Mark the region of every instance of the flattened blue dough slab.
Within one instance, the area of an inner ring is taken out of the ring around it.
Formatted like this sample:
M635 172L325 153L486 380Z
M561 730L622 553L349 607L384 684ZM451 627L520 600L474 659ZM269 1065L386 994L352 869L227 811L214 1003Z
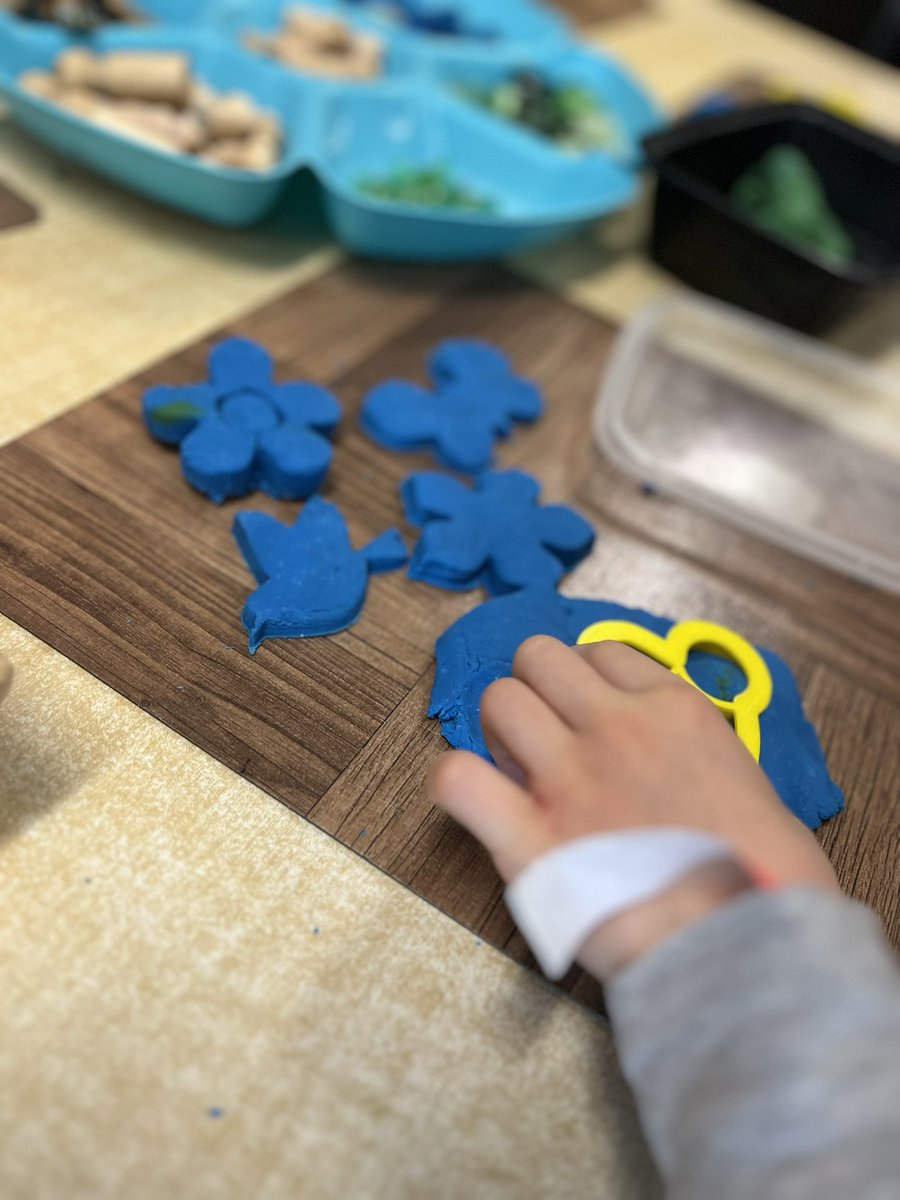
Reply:
M272 359L262 347L246 339L232 338L217 344L209 355L209 382L185 387L160 386L148 390L143 397L144 420L152 435L166 444L180 446L182 471L188 483L217 503L260 490L277 499L304 499L320 488L332 460L331 436L341 417L341 408L332 394L320 386L305 382L275 383Z
M573 646L584 629L598 621L617 620L633 621L664 637L675 622L604 601L572 600L547 589L532 589L486 602L457 621L439 639L436 646L436 674L428 715L440 719L444 736L453 747L471 750L489 759L482 733L479 713L482 693L493 680L510 675L516 649L531 635L546 634ZM760 649L773 680L773 700L760 718L761 746L760 763L783 802L812 830L842 810L845 800L840 789L832 782L815 729L805 718L800 695L788 664L771 651ZM733 664L712 654L691 656L691 676L710 694L736 694L743 686L743 677Z
M364 401L359 419L364 430L374 440L389 449L403 451L431 449L442 465L465 474L475 474L491 466L496 439L509 437L515 423L534 422L544 411L541 393L531 381L516 375L506 355L489 344L468 338L443 341L429 357L429 369L436 391L432 392L401 380L387 380L370 391Z
M408 557L401 535L396 529L385 532L362 550L353 551L344 517L335 506L317 497L309 501L292 526L286 526L270 515L256 512L238 512L232 529L238 545L259 587L248 599L241 618L249 635L249 653L253 654L266 639L315 637L336 633L356 623L364 606L370 574L392 571L405 565Z
M470 488L450 476L435 472L420 472L407 477L400 489L408 522L424 529L411 559L409 577L448 590L470 590L482 585L493 596L540 584L554 589L566 572L589 554L595 539L593 528L573 510L562 506L539 506L540 485L533 477L519 471L487 472Z

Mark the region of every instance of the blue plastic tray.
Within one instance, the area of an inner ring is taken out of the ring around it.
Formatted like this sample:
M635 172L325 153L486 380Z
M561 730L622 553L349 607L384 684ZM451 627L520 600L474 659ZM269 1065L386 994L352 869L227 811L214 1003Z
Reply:
M314 167L325 186L326 210L339 239L364 254L411 260L445 260L493 257L551 241L631 202L637 189L634 174L608 156L592 156L588 161L568 158L530 138L511 137L499 122L485 120L480 112L438 93L398 83L361 94L345 90L326 99L321 127L323 137ZM388 204L367 198L355 186L361 175L390 171L391 165L427 165L437 162L452 164L454 177L474 192L494 200L496 212L468 214Z
M6 95L14 120L43 143L120 184L161 203L224 226L247 226L261 219L277 201L289 177L307 160L306 149L314 139L315 105L306 101L318 93L316 86L261 64L215 36L197 29L160 27L138 32L123 28L109 28L90 40L99 53L116 48L165 48L190 54L194 72L216 89L241 89L251 94L262 106L278 110L284 124L285 150L281 162L270 172L250 173L212 165L192 156L169 153L106 130L21 90L15 82L22 71L33 68L50 70L57 55L72 41L59 31L45 27L11 28L0 23L0 88Z
M25 69L50 69L58 53L74 40L61 29L0 15L0 88L7 96L14 119L40 141L144 196L222 226L245 226L260 220L277 202L291 176L309 167L323 186L326 210L337 238L350 248L373 257L431 261L489 258L550 242L628 204L636 194L639 138L660 123L658 111L643 91L611 60L571 46L560 20L524 0L496 5L505 21L495 41L439 37L393 28L387 32L387 78L369 84L326 81L282 68L241 48L239 38L245 30L275 28L285 0L208 0L188 15L172 0L146 0L142 7L161 21L150 27L108 26L89 41L99 53L117 48L172 49L190 55L194 73L218 90L242 89L282 116L286 147L278 167L265 173L248 173L165 152L110 132L19 89L16 80ZM486 113L455 95L456 82L487 84L525 65L536 67L556 79L576 79L595 90L614 111L623 133L617 152L572 156L530 132ZM467 214L378 201L361 194L357 185L364 175L388 173L394 166L446 164L460 182L494 201L494 212ZM377 27L376 17L335 0L306 0L307 5L337 10L360 26ZM528 42L545 18L552 52Z

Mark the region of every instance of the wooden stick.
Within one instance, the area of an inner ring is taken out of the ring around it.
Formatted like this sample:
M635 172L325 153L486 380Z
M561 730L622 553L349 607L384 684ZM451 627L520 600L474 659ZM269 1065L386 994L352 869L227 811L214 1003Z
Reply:
M191 85L190 62L187 56L177 53L145 51L114 51L100 57L81 47L74 47L65 51L57 58L57 74L65 86L90 87L120 98L167 102L179 107L188 101Z

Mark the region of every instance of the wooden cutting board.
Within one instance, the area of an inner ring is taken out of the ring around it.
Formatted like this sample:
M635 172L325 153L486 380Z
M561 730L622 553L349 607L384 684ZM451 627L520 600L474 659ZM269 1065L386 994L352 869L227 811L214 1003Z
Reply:
M423 789L424 772L443 745L438 724L425 719L437 635L482 598L412 584L402 573L373 579L364 616L353 629L332 638L267 643L251 660L239 615L253 584L230 535L234 512L247 506L292 519L298 508L259 496L217 507L183 483L177 454L154 443L142 427L139 399L149 384L197 381L213 338L195 345L0 450L0 611L497 946L530 961L502 903L499 882L484 852L447 818L430 807ZM896 600L731 531L663 498L647 496L602 461L592 445L589 420L598 381L616 331L595 318L495 268L416 269L350 264L238 320L228 331L259 339L276 356L280 379L307 377L333 387L347 410L325 494L346 514L356 546L403 520L397 485L411 470L434 466L427 456L391 454L359 433L354 416L365 389L389 375L423 380L425 354L441 337L477 335L501 345L546 391L550 413L502 447L501 463L538 474L550 502L568 500L598 524L598 547L566 587L573 593L640 605L677 618L701 617L729 624L788 657L850 807L822 835L845 886L881 911L895 940L899 940L900 856L897 852L900 673ZM574 972L566 985L585 1000L596 1000L594 985Z

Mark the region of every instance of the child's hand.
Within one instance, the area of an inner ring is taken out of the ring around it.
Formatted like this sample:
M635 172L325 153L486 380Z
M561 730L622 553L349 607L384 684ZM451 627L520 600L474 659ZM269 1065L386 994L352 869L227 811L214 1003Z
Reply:
M449 752L434 764L429 779L430 796L484 844L507 883L541 854L561 844L586 835L654 826L683 827L719 836L734 848L736 862L781 882L837 888L830 865L810 833L779 800L762 772L721 714L706 697L639 652L612 642L569 648L549 637L534 637L519 647L511 678L498 680L485 691L480 715L487 743L500 770L471 753ZM589 942L580 960L600 976L638 957L664 937L751 885L739 866L702 868L656 899L603 925Z

